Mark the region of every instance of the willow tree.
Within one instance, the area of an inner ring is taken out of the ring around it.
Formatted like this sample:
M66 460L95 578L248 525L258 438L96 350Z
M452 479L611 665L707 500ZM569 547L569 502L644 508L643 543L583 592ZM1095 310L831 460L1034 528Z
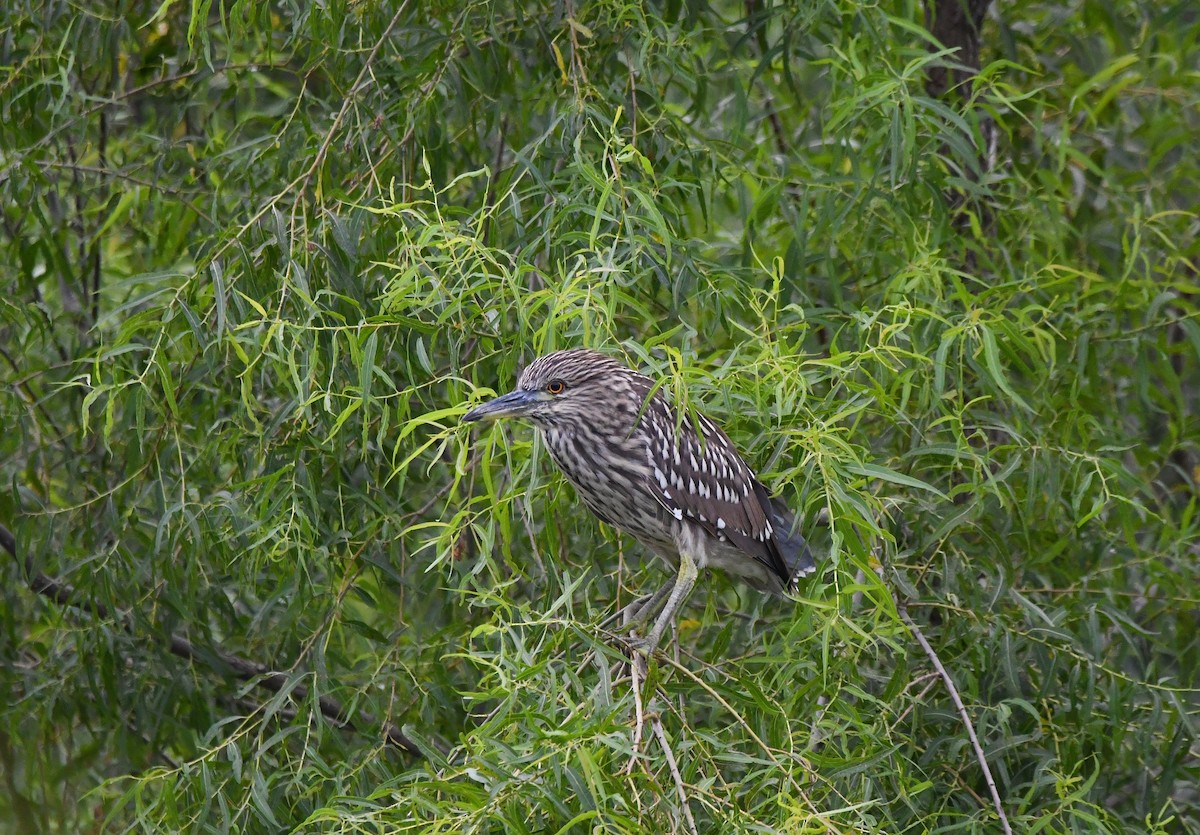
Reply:
M1184 832L1198 828L1197 387L1200 340L1196 298L1200 24L1189 3L849 3L151 3L5 3L0 48L0 282L0 542L6 556L0 616L0 820L19 831L838 832ZM599 346L655 376L675 403L709 413L802 517L820 567L792 602L762 599L714 573L686 608L673 644L635 687L608 615L663 578L636 545L586 515L527 428L474 434L457 419L540 353L567 345Z

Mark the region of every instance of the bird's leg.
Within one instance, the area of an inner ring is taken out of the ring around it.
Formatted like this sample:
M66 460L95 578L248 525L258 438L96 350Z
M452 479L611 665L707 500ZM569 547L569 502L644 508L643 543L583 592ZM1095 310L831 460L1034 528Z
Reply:
M654 610L658 608L669 589L673 585L673 581L669 581L664 589L660 589L654 592L639 596L620 609L604 618L600 624L600 628L606 628L619 621L621 626L617 627L623 630L643 622L653 613L646 608L654 603Z
M689 552L685 548L680 554L678 574L666 602L651 631L644 641L639 642L639 649L648 655L654 651L667 627L673 620L678 610L686 600L696 581L699 571Z
M668 582L658 590L648 595L641 597L622 610L622 625L627 629L642 624L652 617L661 607L664 600L673 587L674 582Z

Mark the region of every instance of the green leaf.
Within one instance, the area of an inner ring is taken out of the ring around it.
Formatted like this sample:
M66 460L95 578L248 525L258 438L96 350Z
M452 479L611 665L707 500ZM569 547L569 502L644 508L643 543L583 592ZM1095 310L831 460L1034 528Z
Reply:
M940 498L949 501L949 497L931 485L921 480L886 468L878 465L853 462L846 465L846 470L851 473L869 478L876 479L933 493Z

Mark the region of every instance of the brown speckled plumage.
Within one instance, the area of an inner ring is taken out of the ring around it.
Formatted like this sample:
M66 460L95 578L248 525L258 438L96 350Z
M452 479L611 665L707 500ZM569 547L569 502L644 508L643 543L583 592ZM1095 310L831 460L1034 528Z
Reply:
M523 370L516 391L470 412L464 420L522 416L540 428L551 456L588 507L604 522L627 532L680 570L673 593L648 643L655 644L667 619L687 595L696 571L707 566L720 568L762 591L776 593L793 589L797 578L816 570L805 540L794 530L795 518L782 502L772 499L722 430L707 417L684 421L650 379L606 355L589 349L570 349L540 357Z

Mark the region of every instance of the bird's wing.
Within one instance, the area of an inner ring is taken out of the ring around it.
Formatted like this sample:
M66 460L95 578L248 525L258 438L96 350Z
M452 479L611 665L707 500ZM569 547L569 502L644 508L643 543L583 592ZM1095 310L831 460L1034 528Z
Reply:
M730 542L774 572L786 585L790 574L774 542L774 528L768 516L771 506L769 495L742 459L725 433L708 418L700 415L695 428L686 421L677 428L674 412L660 396L654 394L647 404L641 421L648 430L649 486L656 499L679 520L691 519L720 540Z

